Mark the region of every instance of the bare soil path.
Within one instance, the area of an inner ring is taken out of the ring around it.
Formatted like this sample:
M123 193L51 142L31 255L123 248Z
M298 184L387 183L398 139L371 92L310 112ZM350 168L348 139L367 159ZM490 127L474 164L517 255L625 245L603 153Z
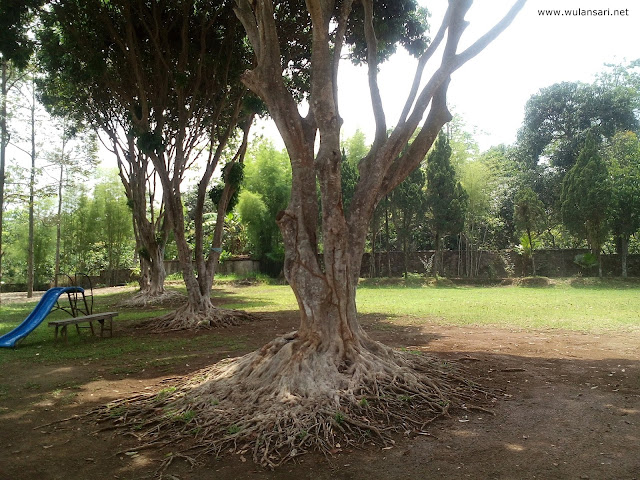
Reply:
M387 449L344 450L329 458L310 454L275 471L264 470L251 463L250 455L202 459L193 467L178 457L163 474L164 479L258 479L426 479L640 479L640 332L591 334L556 331L521 331L482 327L398 326L378 316L364 316L362 325L377 339L395 347L429 352L446 360L458 361L472 378L503 391L493 408L494 414L457 412L431 426L429 435L408 434L397 438L395 447ZM259 322L214 332L218 337L243 338L243 351L230 352L223 345L206 348L186 363L177 356L144 369L126 368L131 359L105 362L83 359L65 364L40 364L27 368L20 362L5 362L0 377L0 480L87 479L153 479L161 459L174 450L136 450L136 438L121 435L81 418L55 423L75 415L82 416L94 406L147 389L159 389L165 379L192 372L231 354L238 355L262 345L277 335L297 328L296 312L281 312ZM118 330L116 335L148 335L135 329ZM189 333L175 333L189 339Z

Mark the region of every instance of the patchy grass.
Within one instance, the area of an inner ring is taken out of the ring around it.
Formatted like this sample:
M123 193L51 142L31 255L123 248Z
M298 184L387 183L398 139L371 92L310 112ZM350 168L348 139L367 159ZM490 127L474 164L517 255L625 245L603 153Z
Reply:
M5 362L18 360L46 364L64 363L73 360L122 359L122 365L112 373L121 374L136 373L150 366L165 366L180 362L206 347L235 351L242 347L243 339L228 340L206 331L187 336L165 336L142 333L134 337L123 334L127 329L134 328L139 322L170 312L167 308L123 309L116 305L131 292L95 296L94 312L111 311L119 311L119 315L114 320L114 337L104 339L90 335L86 329L79 336L73 326L69 327L67 344L54 341L54 329L48 326L48 321L59 318L67 318L69 314L59 311L53 312L14 349L0 349L0 366ZM24 320L34 306L34 301L0 306L0 335L5 334ZM139 360L137 354L142 354L149 360Z

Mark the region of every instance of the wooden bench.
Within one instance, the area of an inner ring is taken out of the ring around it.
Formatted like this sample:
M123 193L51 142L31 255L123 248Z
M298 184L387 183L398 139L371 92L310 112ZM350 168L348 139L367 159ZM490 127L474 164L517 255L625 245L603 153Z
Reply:
M106 312L104 313L98 313L85 316L52 321L48 322L48 326L55 326L55 339L57 342L59 330L59 328L61 337L67 342L67 327L70 325L75 325L79 335L81 328L90 329L92 334L95 335L93 324L96 320L100 325L100 336L103 337L105 331L108 331L110 338L113 334L113 317L117 316L119 312ZM84 323L88 323L88 325L79 325Z

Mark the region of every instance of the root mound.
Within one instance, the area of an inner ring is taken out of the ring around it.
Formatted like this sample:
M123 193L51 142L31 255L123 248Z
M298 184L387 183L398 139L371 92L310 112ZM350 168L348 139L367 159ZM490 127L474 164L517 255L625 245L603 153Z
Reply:
M153 306L168 306L185 303L186 296L177 291L173 290L166 290L160 294L156 295L149 294L145 292L139 292L128 298L122 301L119 305L121 307L135 308Z
M434 420L447 414L452 409L481 409L493 398L490 392L465 378L454 365L431 356L393 351L384 345L371 341L347 362L333 351L322 351L311 342L300 339L294 332L269 343L259 350L239 358L226 360L183 379L153 394L145 394L111 403L97 412L101 419L113 421L141 440L141 448L179 443L182 455L194 460L202 454L250 453L256 463L272 468L310 451L334 454L347 447L371 445L385 446L393 443L392 434L402 432L421 432Z
M151 319L141 324L142 327L147 328L156 333L184 330L198 330L207 328L224 327L228 327L238 325L243 322L257 321L259 317L255 315L241 310L227 309L216 307L211 305L204 311L195 310L187 304L179 308L175 311L165 315Z

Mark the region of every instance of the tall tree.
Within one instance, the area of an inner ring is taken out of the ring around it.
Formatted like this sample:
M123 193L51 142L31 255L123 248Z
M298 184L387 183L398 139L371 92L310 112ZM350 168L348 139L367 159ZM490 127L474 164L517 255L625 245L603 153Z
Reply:
M47 157L49 161L58 168L57 189L58 206L56 217L56 247L54 277L54 284L58 286L58 278L61 273L61 268L62 218L62 212L64 201L63 196L66 190L85 180L94 169L97 163L97 139L94 134L86 132L80 132L65 119L63 118L58 130L60 134L60 140L59 147Z
M6 151L9 141L9 134L7 118L7 99L10 91L20 77L20 72L26 68L33 53L34 44L29 35L28 30L33 21L36 9L42 4L42 0L26 0L18 2L0 2L0 68L1 72L0 79L0 153L0 281L2 280L3 230L3 213L5 209L4 200L6 160Z
M47 28L42 35L49 86L52 98L64 100L62 104L107 133L118 154L123 180L131 201L135 218L139 220L136 231L142 241L141 258L151 259L159 266L169 226L173 233L188 294L188 304L174 313L158 320L158 328L187 328L234 322L210 302L210 291L220 250L219 245L204 245L202 219L210 180L232 137L240 130L245 139L229 157L231 162L241 162L246 146L246 138L254 110L245 100L246 88L239 84L238 77L249 63L249 55L242 37L242 29L232 11L230 2L168 0L155 2L138 1L90 2L69 0L54 5L45 20ZM186 236L182 186L186 172L196 168L200 164L197 200L193 214L195 219L195 247L191 249ZM147 221L146 187L151 164L162 190L164 227L159 235L154 235L155 222ZM219 207L225 210L228 197ZM219 222L223 222L225 215L219 215Z
M410 249L415 251L415 233L418 221L424 217L426 212L426 201L424 189L426 177L424 172L421 168L417 168L399 185L395 188L391 195L391 201L392 217L394 222L397 235L403 255L403 274L406 279L408 275L408 262Z
M525 233L527 237L530 258L531 258L533 276L536 276L536 269L534 253L534 244L533 237L544 225L546 215L544 205L533 190L529 187L525 187L516 194L514 209L514 217L516 228Z
M435 256L433 266L433 271L436 275L440 273L439 268L441 264L439 257L443 236L450 234L457 234L461 232L464 226L464 221L468 200L468 196L457 178L456 173L451 163L451 155L452 151L448 139L444 133L440 133L433 149L428 155L426 172L427 182L426 202L431 216L431 222L435 240Z
M394 2L312 0L287 2L236 0L236 10L256 56L256 64L242 76L244 84L263 99L282 136L291 161L292 181L290 203L277 217L285 245L284 274L299 303L301 323L297 331L274 340L262 348L243 357L218 364L197 379L198 386L180 388L157 403L157 397L141 400L156 422L158 408L175 408L176 415L197 408L196 417L211 427L199 443L206 448L250 448L256 461L273 466L313 448L329 452L337 443L353 441L366 431L387 441L387 429L406 429L407 424L423 425L426 417L441 415L474 389L456 382L452 371L444 370L425 357L399 353L371 339L358 324L355 296L369 224L376 205L418 167L444 124L451 118L445 102L451 74L481 51L508 26L525 2L519 1L494 28L464 49L460 47L470 1L450 1L444 20L427 49L424 28L417 31L405 26L420 25L416 2L409 0ZM341 127L336 81L345 43L354 41L367 64L376 129L373 146L359 165L360 175L348 213L344 211L342 199L340 131ZM404 43L420 58L418 72L397 126L389 134L377 77L380 60L396 43ZM309 110L305 117L300 113L294 92L288 87L290 62L284 56L287 40L311 53L309 68ZM443 54L430 79L421 81L426 62L441 45ZM385 8L394 15L386 23ZM422 122L420 132L409 142ZM132 401L129 408L141 408ZM295 29L285 29L295 22Z
M251 448L256 461L273 466L313 448L328 452L338 443L352 441L366 431L386 441L388 429L406 429L407 424L423 425L426 418L442 414L474 390L457 382L451 372L438 367L426 357L402 354L371 339L359 326L356 308L356 289L370 221L377 204L419 166L443 126L451 117L445 101L451 74L478 54L509 25L525 2L519 1L493 29L463 50L460 46L470 1L451 1L443 21L428 48L418 9L414 0L393 2L312 0L288 2L236 0L236 10L256 56L256 64L242 75L243 83L263 99L283 138L291 163L292 177L291 196L287 208L279 213L277 219L285 244L284 274L300 305L300 328L241 358L218 364L197 379L198 387L190 384L158 401L157 397L127 403L131 409L143 409L157 421L157 408L172 408L176 415L197 408L197 418L212 427L199 443L205 448ZM340 130L341 126L336 79L345 44L355 43L354 55L367 63L376 130L373 146L359 165L360 177L347 213L342 200ZM420 58L415 81L396 127L389 133L377 79L380 61L400 42ZM304 65L309 79L308 99L310 108L305 117L299 112L294 90L289 89L291 68ZM423 82L422 75L427 62L441 45L443 55L431 78ZM291 53L290 44L312 54L309 62L293 63L284 55ZM422 129L408 145L421 123ZM365 414L370 423L360 420Z
M567 174L562 184L561 207L563 221L571 233L587 241L593 254L598 257L598 274L602 277L601 249L607 237L609 212L611 201L611 189L607 167L598 151L596 140L589 134L575 164Z
M616 241L616 247L621 259L621 277L627 277L627 260L630 239L640 228L640 142L637 135L632 132L620 132L614 136L611 142L604 151L604 158L607 164L611 180L611 187L612 193L610 215L610 221L611 229Z

